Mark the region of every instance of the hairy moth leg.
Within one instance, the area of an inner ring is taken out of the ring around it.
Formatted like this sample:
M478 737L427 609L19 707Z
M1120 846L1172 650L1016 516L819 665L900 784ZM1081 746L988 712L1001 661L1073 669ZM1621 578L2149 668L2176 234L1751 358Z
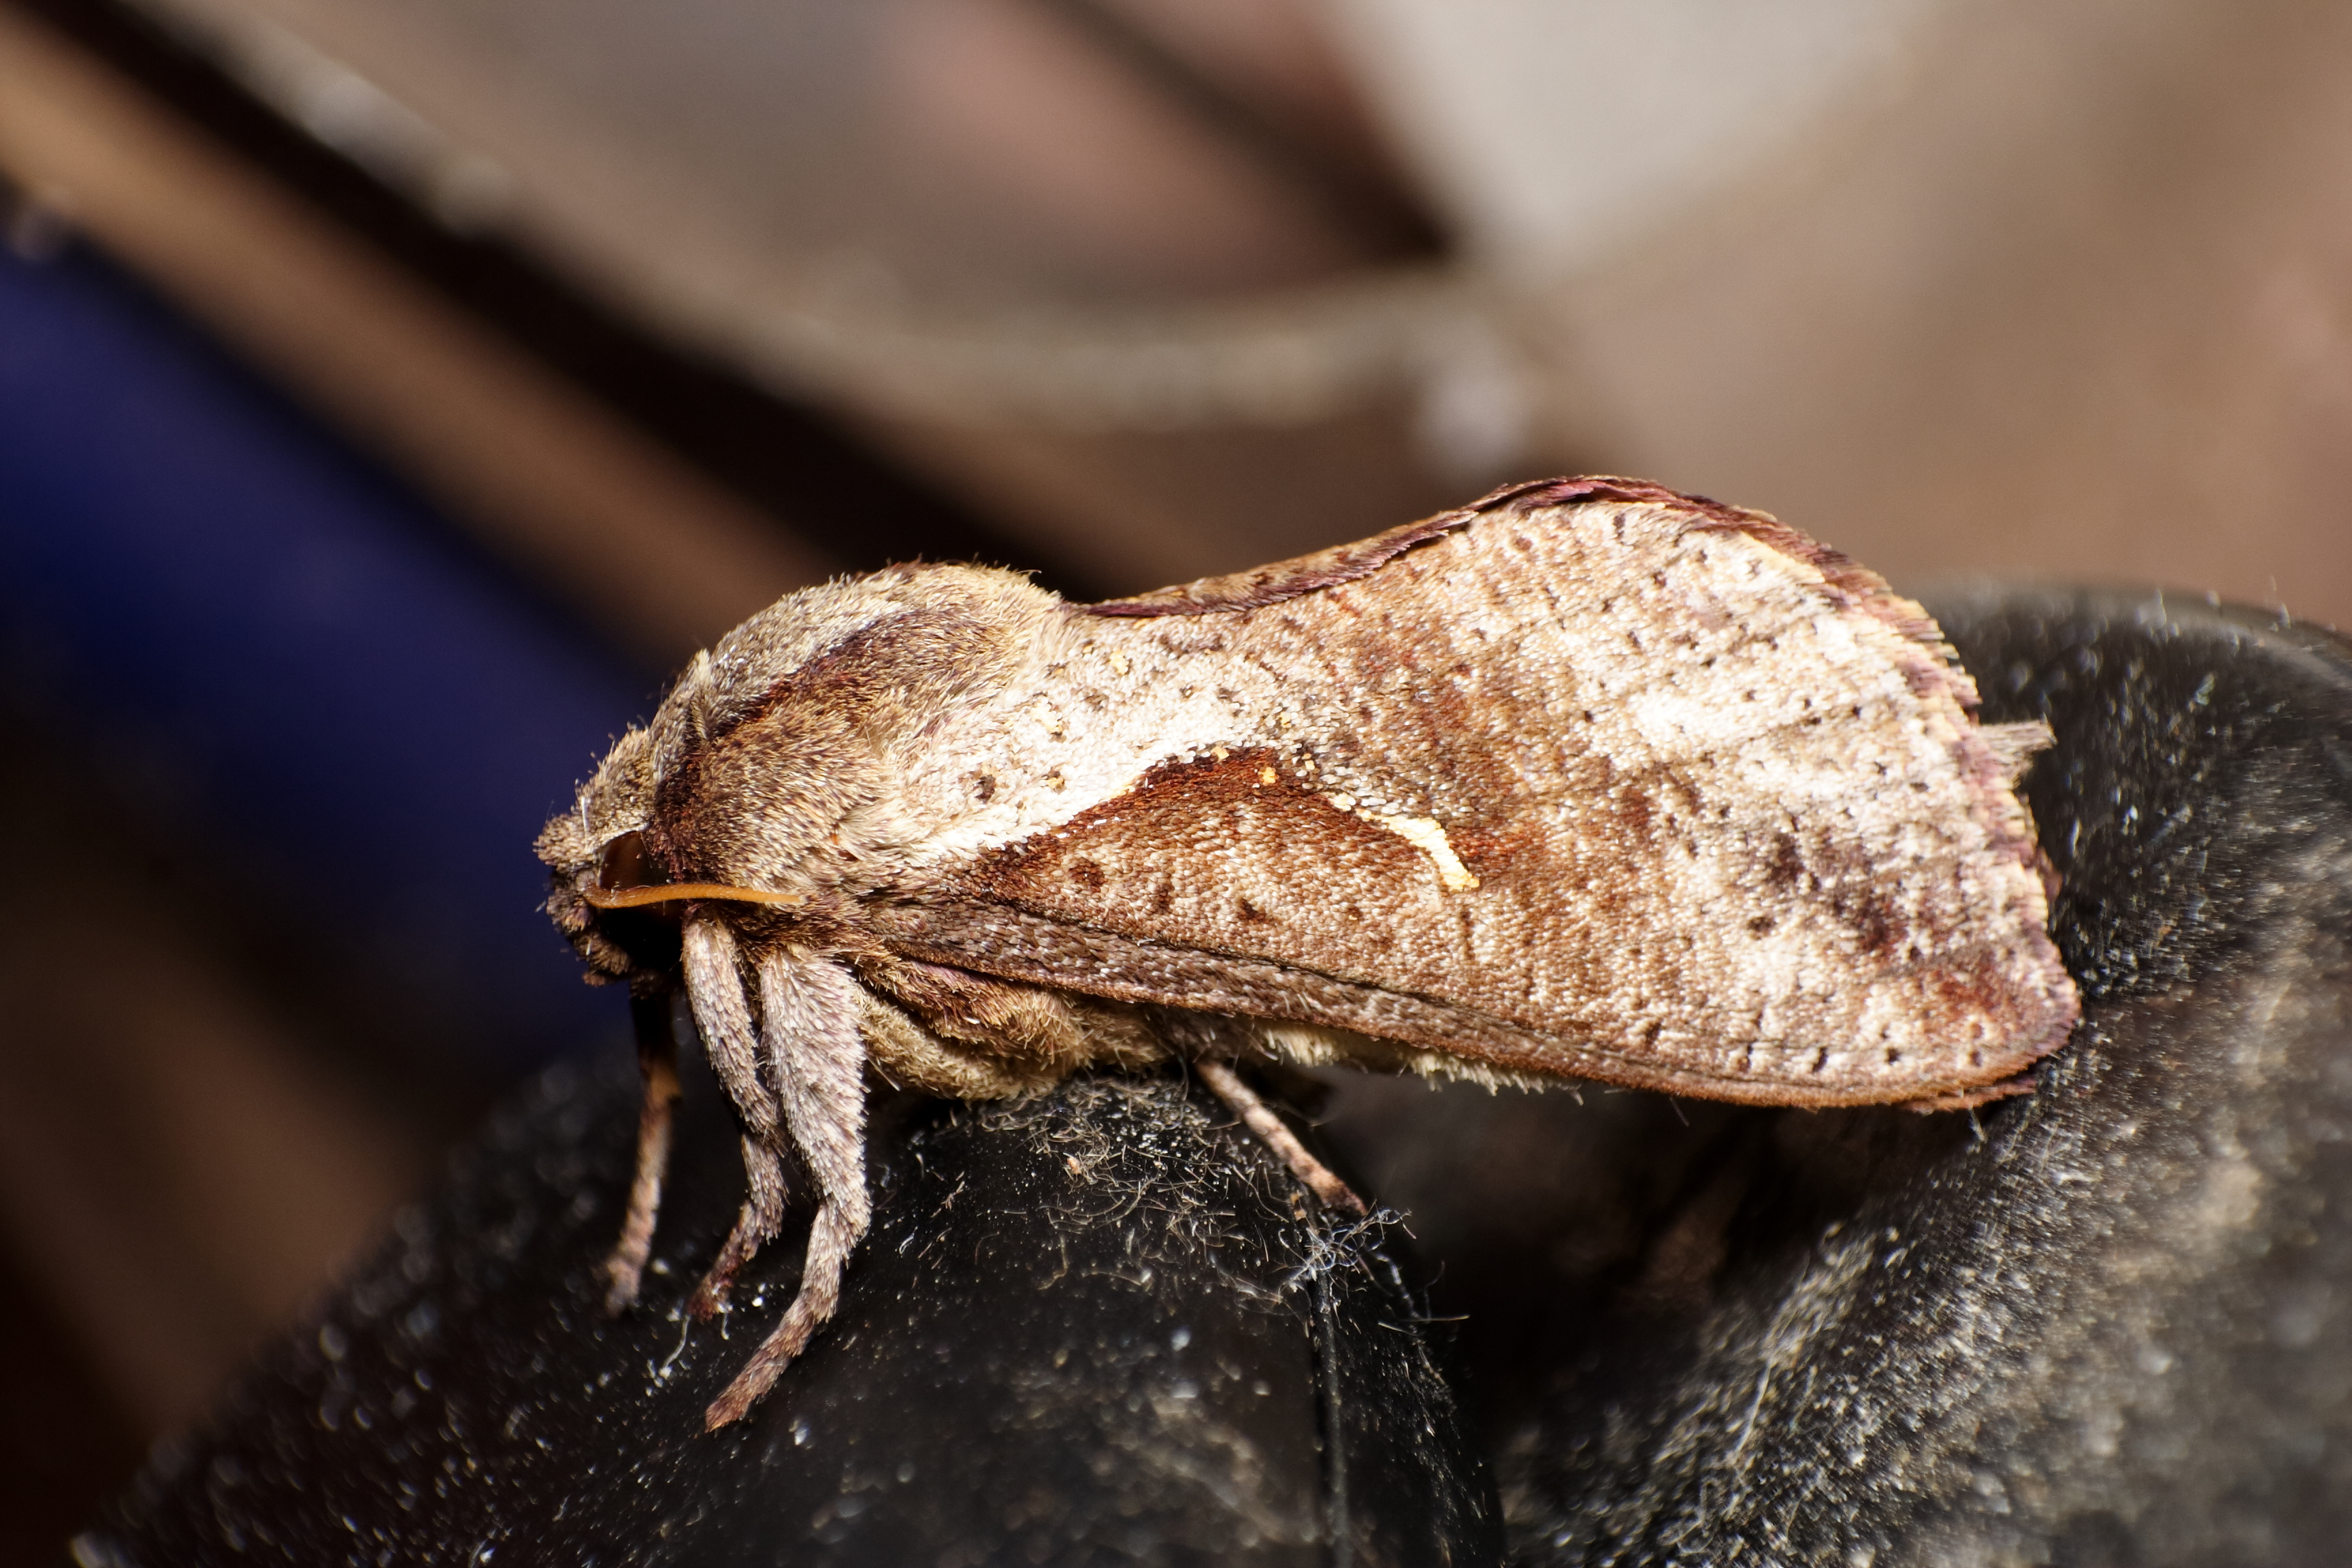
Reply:
M866 1049L857 1027L864 1004L861 989L846 969L818 954L780 942L758 960L764 1042L779 1085L786 1125L819 1194L819 1207L810 1232L799 1291L776 1329L706 1413L706 1425L714 1429L741 1416L763 1395L835 1310L845 1265L869 1224L864 1148Z
M1277 1155L1325 1205L1361 1217L1368 1212L1365 1202L1309 1152L1261 1099L1243 1080L1229 1063L1213 1058L1197 1058L1191 1065L1199 1077L1265 1146Z
M740 1141L746 1181L746 1195L735 1225L719 1254L688 1301L688 1310L697 1319L709 1320L724 1309L737 1274L781 1228L788 1189L777 1142L746 1134Z
M668 995L632 997L632 1015L637 1040L643 1090L634 1175L620 1237L603 1268L607 1280L606 1311L617 1314L636 1300L650 1251L673 1138L674 1107L680 1094Z
M742 1142L747 1193L735 1226L688 1304L697 1318L709 1318L722 1307L735 1275L781 1227L786 1191L782 1163L782 1133L777 1100L761 1076L759 1041L745 996L735 942L727 926L715 919L689 921L684 932L683 963L688 989L709 1061L729 1094L746 1130Z

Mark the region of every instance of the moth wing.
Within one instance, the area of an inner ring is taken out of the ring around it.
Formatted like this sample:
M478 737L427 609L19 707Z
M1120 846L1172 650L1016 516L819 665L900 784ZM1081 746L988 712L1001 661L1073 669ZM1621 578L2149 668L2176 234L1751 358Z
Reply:
M2010 788L2019 740L1977 728L1971 689L1925 615L1871 576L1769 520L1616 480L1507 491L1382 554L1362 546L1229 580L1112 606L1146 710L1157 692L1259 671L1264 692L1229 692L1234 718L1219 745L1169 760L1055 827L982 854L903 909L898 943L921 957L1095 994L1328 1025L1440 1051L1507 1072L1595 1079L1732 1100L1821 1104L1962 1098L2014 1076L2065 1037L2076 998L2048 935L2042 868L2024 811Z

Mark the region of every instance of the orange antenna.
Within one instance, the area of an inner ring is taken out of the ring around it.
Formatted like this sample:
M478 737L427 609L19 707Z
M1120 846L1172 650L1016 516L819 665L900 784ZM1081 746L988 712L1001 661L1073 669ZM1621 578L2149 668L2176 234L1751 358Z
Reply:
M615 889L584 889L582 896L590 905L602 909L626 909L665 902L697 900L741 901L790 907L806 903L805 894L750 889L714 883L677 883Z

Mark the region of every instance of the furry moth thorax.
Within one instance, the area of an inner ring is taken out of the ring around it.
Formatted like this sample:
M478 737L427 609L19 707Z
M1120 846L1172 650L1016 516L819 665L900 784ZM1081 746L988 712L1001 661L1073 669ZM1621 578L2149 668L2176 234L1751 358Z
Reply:
M826 918L912 867L941 823L923 821L911 783L920 771L920 748L955 710L999 695L1058 601L1009 572L932 565L833 583L787 596L695 657L647 726L625 733L580 792L575 810L549 823L537 849L556 874L550 911L598 974L644 987L674 984L677 963L643 938L644 909L675 922L740 900L648 903L625 911L593 907L598 893L685 883L751 889L798 900L798 918L770 921L761 929L856 947L856 931Z

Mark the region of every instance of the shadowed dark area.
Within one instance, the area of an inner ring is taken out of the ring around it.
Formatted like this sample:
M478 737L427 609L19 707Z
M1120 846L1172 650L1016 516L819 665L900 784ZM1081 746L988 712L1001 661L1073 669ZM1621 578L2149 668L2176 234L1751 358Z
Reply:
M85 1357L47 1348L71 1344L58 1312L17 1267L0 1271L0 1331L11 1345L43 1348L45 1353L19 1356L10 1371L8 1419L0 1423L0 1506L18 1541L51 1547L79 1525L102 1503L112 1480L139 1461L141 1450L132 1424L115 1407Z

